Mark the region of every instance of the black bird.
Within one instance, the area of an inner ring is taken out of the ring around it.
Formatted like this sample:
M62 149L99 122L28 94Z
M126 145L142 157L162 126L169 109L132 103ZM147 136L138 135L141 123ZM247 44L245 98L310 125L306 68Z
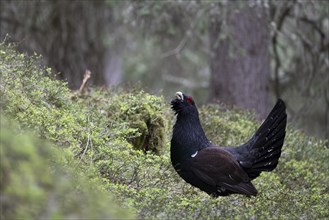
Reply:
M249 196L256 196L258 192L251 181L260 175L262 171L271 171L277 166L285 136L285 131L287 118L285 110L286 108L284 103L280 98L266 119L260 127L247 143L237 147L220 147L213 144L208 140L200 123L198 110L192 97L186 95L181 92L177 92L176 97L171 103L173 110L177 116L177 119L173 129L173 133L171 141L171 161L173 166L179 175L187 182L214 197L223 196L227 196L231 194L243 194Z

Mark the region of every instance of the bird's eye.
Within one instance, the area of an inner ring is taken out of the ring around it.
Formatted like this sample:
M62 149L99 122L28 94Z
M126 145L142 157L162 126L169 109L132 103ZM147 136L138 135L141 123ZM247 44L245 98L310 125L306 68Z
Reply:
M185 100L189 103L192 104L193 102L193 101L192 97L189 97Z

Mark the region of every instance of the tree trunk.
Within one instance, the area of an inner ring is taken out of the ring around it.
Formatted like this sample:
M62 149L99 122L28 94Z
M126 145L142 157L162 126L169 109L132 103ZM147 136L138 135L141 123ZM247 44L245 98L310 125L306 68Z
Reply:
M60 72L57 77L68 82L69 87L74 90L80 87L86 69L90 70L92 74L88 83L100 86L104 86L106 81L103 73L104 67L104 59L107 49L104 45L104 37L107 33L108 27L112 24L111 11L111 7L107 4L105 0L99 1L85 1L74 0L70 1L19 1L1 1L0 9L0 39L4 38L7 33L11 36L8 41L19 42L17 45L20 50L33 54L35 52L42 54L46 65L52 68L55 73Z
M210 23L210 40L211 50L213 55L211 61L211 101L220 101L229 105L233 105L255 111L258 118L264 118L268 113L271 103L269 90L270 76L269 51L270 38L268 17L265 8L259 5L251 6L245 5L237 10L238 2L231 2L230 8L225 24L223 19L211 18ZM223 31L228 29L229 31Z

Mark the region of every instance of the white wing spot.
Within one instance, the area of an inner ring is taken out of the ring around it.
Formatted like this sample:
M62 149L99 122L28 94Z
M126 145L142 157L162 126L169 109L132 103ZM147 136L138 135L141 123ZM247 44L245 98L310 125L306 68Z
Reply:
M190 156L193 158L198 154L198 151L195 152L195 153Z

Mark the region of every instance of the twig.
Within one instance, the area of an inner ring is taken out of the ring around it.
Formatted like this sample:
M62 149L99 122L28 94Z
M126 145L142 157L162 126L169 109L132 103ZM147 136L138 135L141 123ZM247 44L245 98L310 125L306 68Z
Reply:
M82 92L85 88L86 84L88 80L91 76L91 74L90 70L86 69L84 75L83 81L79 89L79 93L83 93Z
M81 156L79 161L78 164L78 166L84 157L88 148L90 141L91 143L90 136L90 129L89 122L90 117L89 113L87 118L88 128L88 135L86 147L84 149L82 156Z
M72 99L75 99L82 94L83 91L85 90L87 81L88 81L91 76L91 71L90 71L87 69L86 69L84 74L82 83L79 89L79 90L74 91L71 96Z
M326 132L327 130L325 138L327 139L327 148L329 148L329 90L327 87L324 92L325 101L326 105L325 116L325 120Z
M204 11L200 10L197 14L196 18L190 23L189 28L187 31L185 31L183 39L180 41L176 48L175 48L160 55L161 58L166 58L170 56L179 54L182 51L186 44L188 40L191 36L191 33L195 27L199 19L204 13Z
M165 58L173 55L179 54L186 44L187 40L187 35L184 36L184 37L178 45L177 47L172 50L166 52L161 55L161 58Z
M316 21L310 19L304 16L305 17L300 17L299 20L306 23L310 24L319 34L322 40L323 39L325 38L325 34L316 22Z

